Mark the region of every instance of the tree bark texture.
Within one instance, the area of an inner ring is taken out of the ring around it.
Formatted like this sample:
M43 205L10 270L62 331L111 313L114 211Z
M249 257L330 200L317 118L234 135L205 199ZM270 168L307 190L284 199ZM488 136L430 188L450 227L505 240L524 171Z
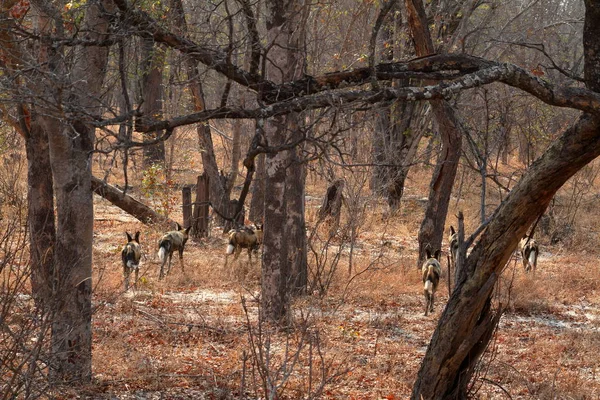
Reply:
M387 198L388 205L392 211L396 211L400 205L404 190L405 181L415 156L420 141L423 135L423 129L412 129L415 124L415 119L423 109L423 105L412 102L399 100L390 105L386 105L379 108L376 113L373 146L372 150L375 163L371 184L371 188L374 192ZM394 46L395 40L401 36L402 19L399 12L400 6L398 2L391 0L384 4L373 30L371 41L373 48L377 42L381 51L381 59L387 62L393 62L395 52L397 57L402 58L406 55L408 47L404 41ZM409 86L409 79L400 79L392 82L393 87ZM376 52L374 47L370 52L373 59Z
M386 196L391 211L397 210L401 201L407 176L416 155L419 143L424 133L424 129L415 129L411 126L415 116L420 115L424 105L411 102L398 101L392 106L379 109L377 115L373 154L376 165L372 185L381 194Z
M39 306L43 307L44 312L51 312L52 297L54 282L54 248L56 240L53 181L51 172L48 138L47 134L39 120L42 116L33 116L31 127L27 132L25 139L26 150L28 165L28 211L30 243L31 279L33 297Z
M444 230L451 194L462 151L462 133L460 123L455 112L446 101L431 101L432 109L440 135L442 143L442 147L431 179L428 202L418 236L419 242L419 252L418 265L421 265L425 257L426 248L432 251L441 249Z
M142 125L149 125L151 121L160 120L163 114L163 99L164 95L163 82L164 53L151 37L142 37L142 56L143 60L142 67L142 99L141 110L143 115L142 120ZM158 143L144 147L144 167L148 168L154 164L165 165L165 147L164 140ZM151 141L162 135L160 131L154 131L145 133L146 140Z
M265 154L261 154L256 157L255 164L255 174L252 186L252 195L249 213L249 219L255 223L262 223L264 220L265 187Z
M91 319L93 219L93 195L91 189L91 168L95 129L81 116L73 120L56 120L46 128L49 139L49 148L55 192L57 220L54 259L56 273L55 302L56 309L52 327L52 348L54 360L51 366L51 378L60 383L89 382L92 376L91 363ZM65 108L80 108L91 114L100 114L100 95L106 70L108 47L86 46L76 49L77 55L73 70L70 75L73 80L72 91L63 99ZM108 22L102 10L110 9L110 2L89 1L83 23L89 39L102 40L108 28Z
M262 319L279 323L284 322L289 311L290 301L288 288L293 287L296 292L304 280L302 276L306 268L306 239L304 217L304 174L297 147L295 149L266 154L266 185L269 189L269 196L265 196L265 209L262 276ZM273 0L267 2L267 40L273 45L267 55L267 75L270 80L283 83L299 77L304 69L303 53L302 28L299 19L303 11L303 3L294 1L286 4ZM303 134L298 125L298 117L294 113L268 119L265 128L266 139L270 146L276 146L295 141Z
M419 252L416 266L420 267L426 256L427 249L433 252L441 249L445 223L452 189L455 178L462 149L462 128L459 120L453 108L444 100L434 100L430 102L442 142L442 149L437 161L430 185L429 199L418 237L419 241ZM434 53L434 47L428 27L422 0L406 0L405 3L410 27L414 41L417 55L422 57Z

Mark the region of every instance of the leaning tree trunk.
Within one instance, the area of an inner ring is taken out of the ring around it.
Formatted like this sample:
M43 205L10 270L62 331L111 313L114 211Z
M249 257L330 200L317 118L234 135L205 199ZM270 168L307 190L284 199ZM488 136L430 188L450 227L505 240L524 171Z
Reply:
M554 195L570 177L600 155L600 117L584 114L576 123L551 144L542 156L532 164L501 205L465 262L464 271L439 321L423 361L412 392L412 399L462 399L467 397L468 386L482 351L486 347L499 320L499 311L491 311L490 296L499 277L517 245L518 241L527 231L530 225L544 212ZM596 40L600 33L600 1L586 1L586 13L583 36L585 52L584 75L588 89L600 92L600 43Z
M450 198L460 158L462 143L462 129L459 119L452 107L444 100L435 100L430 102L442 141L442 148L431 180L427 208L419 232L419 252L416 266L420 266L425 258L426 249L433 251L441 249L444 229ZM422 0L406 0L405 3L410 27L415 44L415 48L418 56L426 56L434 53L434 46L428 28Z
M490 308L489 301L494 286L517 245L519 238L523 236L529 227L545 209L556 192L570 177L600 154L600 120L586 115L558 139L530 168L508 196L467 259L465 265L465 274L453 293L439 321L423 361L413 389L412 399L462 399L467 397L468 384L483 350L488 343L499 319L498 311Z
M215 217L218 223L222 224L225 222L219 215L225 215L226 206L229 202L229 196L226 192L225 187L220 176L215 154L210 125L207 121L198 124L196 129L199 143L199 149L202 161L203 168L209 179L209 196L212 207L218 211ZM188 55L184 55L184 59L185 67L189 83L194 110L198 112L205 110L206 106L203 88L198 68L198 62ZM186 35L188 30L183 4L181 0L171 0L172 15L175 22L173 27L175 32Z
M152 209L134 198L124 193L120 190L96 177L92 176L91 181L91 187L92 191L139 220L145 224L158 223L162 223L165 225L174 226L176 222L156 212Z
M419 232L419 250L418 267L422 264L425 257L425 253L428 248L433 251L441 249L444 229L452 190L460 159L462 142L462 134L461 127L454 110L446 101L431 101L432 108L440 134L442 142L442 147L430 184L428 202L424 217Z

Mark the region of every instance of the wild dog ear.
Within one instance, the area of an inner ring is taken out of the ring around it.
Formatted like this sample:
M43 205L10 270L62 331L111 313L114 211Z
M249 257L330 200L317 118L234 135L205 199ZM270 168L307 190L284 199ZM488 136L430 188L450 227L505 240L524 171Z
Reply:
M191 226L190 226L184 230L184 234L188 234L191 228Z
M440 252L440 250L436 250L434 254L434 258L438 260L439 260Z
M137 243L139 243L140 231L136 231L134 239Z
M133 240L131 236L128 232L125 232L127 237L127 241L130 242Z
M431 256L431 253L429 249L426 249L426 253L427 259L433 258Z
M451 234L454 235L456 233L454 228L451 224L450 228Z
M177 221L176 224L176 230L180 231L183 230L183 229L179 223Z

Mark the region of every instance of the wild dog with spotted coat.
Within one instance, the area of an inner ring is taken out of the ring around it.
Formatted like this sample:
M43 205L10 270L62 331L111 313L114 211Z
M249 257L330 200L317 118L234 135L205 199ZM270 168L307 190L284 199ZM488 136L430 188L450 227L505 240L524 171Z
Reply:
M228 234L228 245L226 251L225 267L227 265L228 257L229 255L234 254L234 260L236 260L243 249L247 249L250 263L252 261L251 256L252 252L257 253L262 243L263 235L263 225L257 224L255 228L248 226L244 226L240 228L230 230Z
M438 249L432 257L429 248L426 251L427 258L422 267L422 277L424 285L424 294L426 302L425 307L425 316L434 311L434 296L437 289L442 271L439 259L440 252Z
M532 269L534 273L537 266L537 261L539 254L539 247L537 243L533 238L526 235L520 240L519 246L522 258L522 261L525 272L530 272Z
M456 264L458 257L458 232L456 232L453 226L450 226L449 246L449 250L450 254L452 267L456 268Z
M141 247L139 241L140 233L138 230L133 237L126 231L127 242L128 241L122 250L121 254L122 256L123 268L125 291L129 290L129 282L132 270L135 273L134 288L137 289L138 276L141 257Z
M176 222L177 230L168 232L160 239L159 244L158 258L160 259L161 265L159 276L159 281L170 272L173 253L178 250L182 272L184 271L183 252L187 241L189 237L189 231L191 227L184 229ZM166 272L163 270L168 259L168 267Z

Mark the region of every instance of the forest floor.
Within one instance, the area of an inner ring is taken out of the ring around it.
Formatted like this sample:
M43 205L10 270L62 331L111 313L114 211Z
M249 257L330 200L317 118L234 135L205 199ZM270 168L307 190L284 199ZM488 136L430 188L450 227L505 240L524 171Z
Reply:
M155 247L161 231L143 225L102 199L96 199L93 340L94 384L76 397L123 399L203 399L264 398L265 386L276 387L280 399L316 398L333 399L407 399L435 326L448 298L447 274L442 278L434 313L425 317L421 278L414 259L417 247L414 223L405 218L411 210L406 209L396 217L374 216L386 229L361 230L353 250L353 274L348 276L349 253L346 249L325 295L315 291L294 301L291 314L292 328L283 331L258 323L259 261L248 262L246 252L224 268L226 238L215 228L211 237L187 244L183 273L175 257L170 275L160 282ZM475 399L600 399L600 278L597 254L544 244L536 273L525 275L517 256L508 264L496 290L496 302L506 309L491 345L481 363L473 391ZM125 242L125 231L140 230L144 255L138 289L124 292L120 251ZM63 397L76 396L67 389Z

